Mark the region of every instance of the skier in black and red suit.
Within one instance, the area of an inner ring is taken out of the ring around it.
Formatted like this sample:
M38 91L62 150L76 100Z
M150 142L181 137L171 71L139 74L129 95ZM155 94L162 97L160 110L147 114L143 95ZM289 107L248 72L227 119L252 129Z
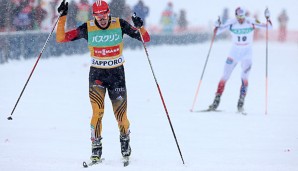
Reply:
M124 20L120 18L111 17L109 6L105 1L97 0L92 7L92 12L94 19L88 21L77 28L66 32L65 29L66 17L68 9L68 4L63 1L57 10L61 15L58 25L56 39L59 43L77 40L83 38L87 40L90 53L91 63L89 75L89 95L92 107L93 113L91 120L91 131L92 151L91 160L95 162L101 160L102 150L102 120L104 113L104 102L106 91L107 91L112 104L115 117L118 123L120 134L121 152L123 157L127 158L131 155L130 138L130 124L127 115L127 93L125 79L125 73L123 64L125 61L122 53L123 49L123 34L127 34L131 37L141 41L141 33L143 38L144 42L150 42L150 36L143 26L143 22L141 18L135 15L132 16L134 27Z

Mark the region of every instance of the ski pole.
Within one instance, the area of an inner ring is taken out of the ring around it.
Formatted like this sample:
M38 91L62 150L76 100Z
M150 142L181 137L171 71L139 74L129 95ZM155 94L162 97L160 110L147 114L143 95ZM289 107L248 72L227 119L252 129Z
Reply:
M61 16L61 14L60 14L57 19L52 29L52 30L49 35L37 59L29 76L19 96L12 111L10 115L7 119L10 120L14 119L12 117L12 116L22 96L32 75L42 55L43 51L44 51L47 44L57 24Z
M159 85L154 72L149 55L147 50L146 45L144 41L143 37L139 29L138 29L141 39L146 55L152 72L154 78L159 94L162 101L163 106L166 114L167 116L168 121L170 125L171 129L172 132L178 149L181 159L183 163L184 164L185 164L180 147L178 143L174 129L169 115L164 99Z
M269 17L266 17L266 77L265 75L266 79L265 77L266 82L265 85L266 85L265 90L266 88L265 93L265 115L267 115L268 107L268 29Z
M215 27L213 32L213 36L212 37L211 42L207 56L201 76L197 89L195 95L192 106L190 110L192 112L193 112L194 106L196 102L198 94L202 81L204 74L207 64L211 50L216 34L218 27Z

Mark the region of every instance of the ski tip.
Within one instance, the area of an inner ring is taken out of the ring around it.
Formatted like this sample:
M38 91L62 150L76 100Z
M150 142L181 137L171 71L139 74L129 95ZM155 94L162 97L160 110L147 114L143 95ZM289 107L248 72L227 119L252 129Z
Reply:
M83 165L83 167L86 168L88 167L88 165L84 160Z
M248 113L244 111L238 111L235 113L239 114L243 114L242 115L246 116Z
M247 112L241 112L241 114L246 116L247 114Z
M87 162L83 161L83 167L85 168L98 164L102 163L105 159L103 158L99 159L101 160L96 161L92 161L89 163L85 163Z

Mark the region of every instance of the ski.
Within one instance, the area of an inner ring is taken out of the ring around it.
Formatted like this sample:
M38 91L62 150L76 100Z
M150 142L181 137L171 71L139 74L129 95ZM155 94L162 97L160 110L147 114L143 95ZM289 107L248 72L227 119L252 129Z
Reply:
M238 111L236 113L242 114L243 115L247 115L247 112L244 111L243 107L238 107Z
M129 165L130 163L128 155L127 157L123 157L123 166L125 167Z
M84 160L83 165L83 167L86 168L90 167L94 165L96 165L101 163L106 159L102 158L98 161L91 161L90 163L86 163Z
M246 116L247 114L247 112L243 111L238 111L235 113L241 114Z
M203 110L197 110L193 112L224 112L221 110L214 110L210 109L207 109Z
M196 112L199 113L204 112L225 112L222 110L213 110L207 109L205 110L197 110L192 112ZM244 111L236 111L237 114L241 114L246 116L248 113Z
M86 168L99 164L100 164L106 159L102 158L98 161L92 161L89 163L88 163L84 161L83 163L83 167ZM129 165L130 163L129 157L123 157L122 162L123 162L123 166L125 167Z

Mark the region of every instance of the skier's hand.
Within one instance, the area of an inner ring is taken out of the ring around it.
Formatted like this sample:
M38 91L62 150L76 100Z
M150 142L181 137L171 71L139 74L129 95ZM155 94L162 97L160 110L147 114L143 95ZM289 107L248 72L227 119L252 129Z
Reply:
M265 17L268 21L270 17L270 12L268 8L266 8L264 12Z
M220 17L218 17L218 20L214 23L215 27L220 27L221 23Z
M132 20L134 24L135 27L137 28L141 28L143 25L143 20L139 17L137 16L135 12L134 13L132 16Z
M58 8L58 13L62 16L63 16L67 15L68 9L68 2L65 3L65 0L63 0Z

